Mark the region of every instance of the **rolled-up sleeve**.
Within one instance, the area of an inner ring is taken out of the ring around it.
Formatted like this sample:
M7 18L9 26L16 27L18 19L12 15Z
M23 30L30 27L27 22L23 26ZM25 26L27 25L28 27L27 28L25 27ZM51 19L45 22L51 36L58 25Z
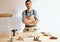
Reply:
M25 15L25 11L23 11L22 14L22 21L24 22Z
M39 21L39 17L37 11L34 11L35 16L35 20Z

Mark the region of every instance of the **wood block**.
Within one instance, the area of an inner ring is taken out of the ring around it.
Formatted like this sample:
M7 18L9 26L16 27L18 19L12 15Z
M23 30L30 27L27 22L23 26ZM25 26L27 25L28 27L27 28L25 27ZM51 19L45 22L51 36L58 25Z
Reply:
M0 14L0 17L12 17L12 14L6 13L2 14Z

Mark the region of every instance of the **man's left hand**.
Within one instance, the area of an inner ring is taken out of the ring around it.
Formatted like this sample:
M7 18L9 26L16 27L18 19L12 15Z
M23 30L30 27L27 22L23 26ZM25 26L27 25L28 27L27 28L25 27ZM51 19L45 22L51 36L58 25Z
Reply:
M36 21L33 21L29 24L37 24L38 23L37 19Z

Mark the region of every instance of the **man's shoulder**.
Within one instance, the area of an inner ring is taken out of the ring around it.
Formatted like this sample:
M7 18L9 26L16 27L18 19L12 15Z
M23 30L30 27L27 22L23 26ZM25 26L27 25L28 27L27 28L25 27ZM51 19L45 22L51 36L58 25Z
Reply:
M24 13L28 10L23 10L23 14ZM32 9L35 13L37 10L33 9Z
M38 10L32 9L36 12Z
M22 13L23 15L25 12L25 10L23 10Z
M25 10L21 11L24 12L25 12Z
M25 10L23 10L23 12L27 11L27 9ZM31 9L35 11L37 10L33 9Z
M24 13L26 10L23 10Z
M26 10L23 10L22 13L25 13Z

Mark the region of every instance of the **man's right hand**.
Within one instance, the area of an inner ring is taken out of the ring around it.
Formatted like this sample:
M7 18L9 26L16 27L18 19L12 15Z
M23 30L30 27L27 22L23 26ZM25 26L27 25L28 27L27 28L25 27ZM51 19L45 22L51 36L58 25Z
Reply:
M28 24L32 21L30 19L29 21L26 17L24 20L25 25L26 24Z

